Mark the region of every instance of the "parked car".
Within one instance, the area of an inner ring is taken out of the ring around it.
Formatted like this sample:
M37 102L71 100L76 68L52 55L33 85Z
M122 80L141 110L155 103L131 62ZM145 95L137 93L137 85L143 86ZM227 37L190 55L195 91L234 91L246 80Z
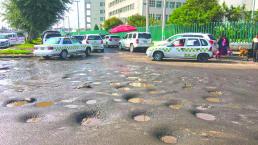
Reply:
M7 39L9 43L9 46L13 45L24 44L25 42L25 37L23 36L18 36L17 33L1 33L0 36L1 37L0 40L2 38L3 39ZM2 40L5 42L6 44L6 40Z
M92 51L104 52L104 48L103 41L100 35L96 34L88 34L87 36L86 34L84 41L83 39L82 44L84 44L91 45Z
M144 32L130 32L132 33L128 33L122 40L121 38L120 44L119 46L120 50L130 50L130 52L134 52L137 49L142 49L146 50L148 48L152 45L152 38L150 33Z
M42 57L47 58L54 56L58 56L63 59L65 59L70 55L79 54L83 53L87 56L89 56L91 53L91 49L92 51L91 45L87 44L84 45L82 44L77 40L73 38L63 37L52 37L54 38L50 38L42 45L36 45L34 48L34 55Z
M61 37L62 36L60 32L58 31L47 31L43 32L43 33L41 37L42 37L42 41L43 45L49 38L57 37Z
M120 36L116 35L107 35L106 37L105 35L104 43L105 47L119 47L120 43L120 38L121 40Z
M203 38L209 41L209 42L212 47L212 51L215 52L218 50L218 44L216 39L212 34L204 33L180 33L182 34L177 34L170 37L164 41L161 41L155 44L156 45L161 45L168 44L174 40L179 38L186 37L192 37Z
M162 60L163 58L188 59L196 59L200 62L207 62L209 58L212 58L213 56L212 47L208 40L204 39L205 38L189 37L183 37L173 40L167 44L162 45L158 46L154 46L149 48L146 53L148 57L153 58L153 60L158 61Z
M0 48L6 48L10 46L10 43L8 37L5 35L1 35L0 33Z
M78 40L80 42L82 42L85 38L85 36L83 35L76 35L71 37L74 38Z

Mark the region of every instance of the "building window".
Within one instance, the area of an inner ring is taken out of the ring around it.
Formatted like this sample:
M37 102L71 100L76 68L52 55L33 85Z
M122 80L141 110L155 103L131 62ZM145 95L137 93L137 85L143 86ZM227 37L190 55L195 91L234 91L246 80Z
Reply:
M162 1L156 1L156 8L161 8L162 6Z
M91 24L87 24L86 26L88 30L89 29L91 28Z
M170 2L169 7L169 8L174 9L175 7L175 2Z
M110 12L109 15L110 16L111 16L125 12L132 10L135 8L134 4L129 4L131 5L128 5L124 7L120 8Z
M155 16L155 14L149 14L150 19L151 18L154 18Z
M91 22L91 18L89 17L87 17L86 20L87 22Z
M103 6L101 7L105 6L105 2L100 2L100 6Z
M104 17L100 17L100 21L102 22L106 20L105 19Z
M86 3L86 9L90 9L91 8L91 4L90 3Z
M156 14L156 20L161 20L161 14Z
M155 0L150 0L149 6L151 7L155 7Z
M177 2L176 4L176 8L178 8L183 4L181 2Z
M90 10L86 10L86 15L89 16L91 15L91 11Z
M169 2L167 0L166 4L166 8L170 7L169 6Z
M104 14L105 12L105 10L100 10L100 14Z

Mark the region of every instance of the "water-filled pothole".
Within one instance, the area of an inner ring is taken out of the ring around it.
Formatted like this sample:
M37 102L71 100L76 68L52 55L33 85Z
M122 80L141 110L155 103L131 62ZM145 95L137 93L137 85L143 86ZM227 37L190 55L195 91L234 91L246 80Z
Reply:
M157 129L154 133L154 136L162 142L168 144L176 144L178 141L177 137L173 135L173 131L170 130L166 128L161 128Z
M80 112L75 114L75 119L76 123L81 125L82 126L93 126L97 125L101 123L101 120L100 111L92 110L90 111Z
M20 117L20 121L26 123L37 123L41 121L42 119L42 115L41 115L37 112L33 113L32 113L24 115Z
M27 104L33 103L37 101L36 100L35 98L27 98L23 99L14 99L6 101L4 104L5 107L11 107L9 108L16 107L21 107Z
M50 101L45 101L47 102L40 102L35 104L35 106L40 108L49 107L54 105L54 102Z
M222 101L222 99L217 97L206 97L205 100L211 103L221 103Z
M139 122L147 122L151 120L150 113L145 112L147 111L141 110L136 110L138 111L133 111L131 114L131 118L136 121Z
M174 110L178 110L182 108L183 106L183 104L181 100L170 100L170 101L166 103L166 107L167 106L170 108Z

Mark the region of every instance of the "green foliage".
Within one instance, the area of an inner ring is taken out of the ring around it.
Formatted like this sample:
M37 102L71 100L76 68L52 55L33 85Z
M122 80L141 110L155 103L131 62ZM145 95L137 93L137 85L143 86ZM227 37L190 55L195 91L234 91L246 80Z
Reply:
M144 16L142 16L138 14L134 15L133 15L129 17L128 18L127 23L130 25L137 27L142 27L146 26L146 17ZM161 23L161 21L159 20L153 19L155 18L150 18L150 24L151 26L156 25L160 25Z
M24 43L26 44L22 44L14 46L14 48L24 50L26 50L29 49L27 50L32 49L34 48L34 44L28 43Z
M95 24L94 29L95 30L99 30L99 28L97 24Z
M12 27L21 30L25 31L29 33L29 39L33 39L34 38L40 33L49 28L54 24L60 19L62 19L64 13L67 9L67 4L70 3L70 0L17 0L9 0L4 3L5 12L4 15L5 18Z
M245 20L247 18L248 14L244 5L242 6L238 6L236 7L232 6L228 7L224 2L222 6L223 8L224 15L226 19L226 20L230 22L234 22L242 20Z
M108 31L109 30L114 27L119 25L123 24L122 20L120 20L120 19L116 17L111 17L113 18L110 18L104 21L103 28Z
M179 8L178 8L172 12L172 14L170 17L168 22L171 24L177 24L190 25L193 23L204 24L210 22L215 22L222 21L223 15L223 10L221 6L219 5L218 0L208 0L210 1L204 0L187 0L185 4Z
M0 50L0 54L6 55L7 54L13 54L11 55L16 54L14 55L21 54L31 54L32 52L32 50L27 50L13 49L3 49L5 50Z

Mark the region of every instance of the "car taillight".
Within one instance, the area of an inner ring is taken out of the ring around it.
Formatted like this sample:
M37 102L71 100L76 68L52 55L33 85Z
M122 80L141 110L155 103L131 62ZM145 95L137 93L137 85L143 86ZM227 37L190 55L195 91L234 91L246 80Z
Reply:
M48 50L53 50L55 48L51 47L48 47Z
M103 44L103 40L101 40L101 44Z
M136 39L136 44L139 44L139 39Z
M112 38L110 38L109 41L112 41Z
M209 42L212 46L214 43L214 41L213 40L209 40Z

